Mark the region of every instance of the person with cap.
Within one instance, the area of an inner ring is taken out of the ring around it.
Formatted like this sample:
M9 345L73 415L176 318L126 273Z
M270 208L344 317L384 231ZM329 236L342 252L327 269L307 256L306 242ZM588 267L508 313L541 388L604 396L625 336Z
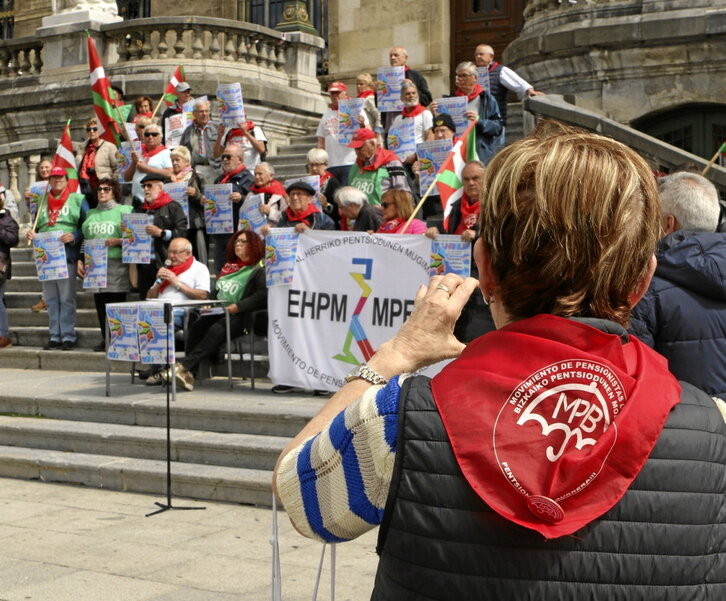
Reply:
M228 145L224 150L221 156L223 173L215 180L214 184L232 184L232 192L229 197L232 202L233 219L232 224L233 231L229 234L211 234L210 239L214 241L214 263L215 275L220 273L226 261L226 251L227 243L233 233L238 229L240 209L243 201L249 192L253 184L253 176L243 162L245 151L243 147L238 145Z
M307 229L324 230L335 230L334 222L314 204L315 189L308 183L301 181L296 181L288 185L286 189L288 197L288 207L283 213L277 225L278 228L293 227L297 233L302 233ZM263 236L269 232L270 226L265 224L262 229Z
M465 118L469 121L475 121L476 139L476 149L479 160L486 164L498 149L497 140L502 131L503 123L497 102L492 95L477 83L477 68L472 62L466 61L458 64L456 68L454 96L465 96L467 100ZM436 114L437 104L433 101L429 107Z
M379 204L383 193L390 189L398 189L412 192L402 163L394 152L381 148L377 145L375 133L367 128L362 128L355 133L349 147L355 150L356 162L350 168L348 178L349 185L356 187L365 193L370 203L375 205Z
M267 152L267 139L262 128L257 125L251 120L239 123L237 127L225 128L224 124L220 124L217 129L218 134L214 150L214 156L218 157L222 154L224 147L231 144L235 144L243 147L245 151L244 159L244 163L249 170L253 170L261 162L265 160L265 156Z
M183 106L193 100L192 93L192 88L188 82L179 82L175 88L177 96L177 98L173 105L167 108L162 115L161 119L162 129L165 138L165 131L166 119L183 112Z
M347 146L338 142L338 101L347 97L347 86L338 80L329 84L330 103L328 108L322 116L317 128L318 148L324 149L328 154L328 171L335 176L342 186L347 184L350 166L355 162L355 153ZM367 115L363 114L364 125L368 127Z
M186 128L182 134L179 144L184 146L190 151L192 159L192 167L205 184L211 182L217 178L221 169L221 162L214 153L215 148L218 142L218 135L216 127L211 123L210 102L205 99L198 99L194 101L192 122Z
M152 286L158 271L164 265L168 255L168 248L172 239L185 236L188 225L186 216L180 204L174 201L164 190L164 185L168 180L162 175L154 173L149 173L141 180L140 185L143 189L144 199L143 203L135 207L134 212L139 213L145 213L152 216L151 223L146 226L146 232L153 238L152 255L150 264L138 264L138 288L141 299L145 300L147 292Z
M272 483L298 533L337 544L379 526L377 551L380 559L371 600L546 599L721 600L726 594L726 405L692 386L675 380L662 357L625 331L631 309L646 290L657 263L653 255L660 232L657 186L646 161L619 141L560 125L540 129L500 151L485 171L475 255L481 279L438 274L417 292L412 314L393 338L381 344L373 356L349 374L344 385L281 453ZM498 328L465 346L452 335L453 326L468 297L476 291L490 304ZM454 359L432 378L412 374L443 359Z
M43 348L47 350L72 350L76 345L77 338L75 330L76 318L76 262L78 258L82 236L81 229L88 210L88 204L83 193L70 191L66 170L57 166L51 169L49 176L49 188L46 202L39 206L36 227L37 232L61 232L60 240L65 246L68 277L64 279L46 280L42 283L44 301L47 307L49 324L49 339ZM26 234L27 240L33 240L36 232L31 228Z
M160 127L152 121L143 128L142 138L141 157L136 151L132 151L129 164L124 173L124 180L132 182L132 203L135 207L142 203L145 198L145 193L141 185L142 179L149 174L154 175L163 180L169 179L173 173L173 166L170 152L162 143L162 133ZM136 126L143 122L139 121Z
M511 69L502 65L494 60L494 50L489 44L479 44L475 50L474 62L477 68L487 68L489 79L489 90L497 102L503 123L502 131L495 142L496 146L501 147L505 144L505 133L507 117L507 95L509 91L515 92L520 100L526 96L531 97L544 94L543 92L537 91L526 81Z

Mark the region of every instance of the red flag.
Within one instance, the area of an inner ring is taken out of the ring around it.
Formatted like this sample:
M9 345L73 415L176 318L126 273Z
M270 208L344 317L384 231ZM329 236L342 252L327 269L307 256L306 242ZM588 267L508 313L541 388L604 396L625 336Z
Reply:
M89 34L88 39L88 55L91 85L93 104L101 138L118 146L120 142L120 132L116 117L116 109L111 100L112 94L110 82L106 76L104 69L96 50L95 43Z
M174 105L178 99L176 90L176 86L180 83L186 81L183 65L179 65L172 76L164 91L163 98L167 106L170 107Z
M441 166L436 176L438 189L444 213L444 218L446 223L453 203L463 196L463 184L461 180L461 174L464 167L468 162L479 160L476 151L476 134L475 127L476 121L472 121L464 133L458 140Z
M70 128L71 120L69 119L66 125L55 154L51 168L60 167L64 169L66 173L68 181L68 188L71 193L76 192L79 187L79 183L72 143L70 132Z

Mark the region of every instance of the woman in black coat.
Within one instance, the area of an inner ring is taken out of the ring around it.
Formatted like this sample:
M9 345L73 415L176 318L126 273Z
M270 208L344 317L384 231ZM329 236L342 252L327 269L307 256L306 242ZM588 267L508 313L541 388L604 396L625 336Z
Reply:
M11 340L9 336L9 329L7 315L4 298L4 292L5 282L11 278L11 263L10 248L18 245L18 233L19 229L18 224L11 215L9 210L5 209L2 195L0 195L0 348L11 346Z

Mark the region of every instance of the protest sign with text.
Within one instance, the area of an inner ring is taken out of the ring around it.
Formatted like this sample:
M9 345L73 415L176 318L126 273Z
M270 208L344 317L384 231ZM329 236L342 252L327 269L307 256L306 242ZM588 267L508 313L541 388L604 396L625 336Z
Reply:
M338 143L346 145L352 141L353 136L360 126L357 118L363 113L365 102L365 98L352 98L350 99L340 99L338 103Z
M452 140L446 139L444 140L434 140L417 144L416 147L417 158L419 163L419 187L422 192L429 189L442 165L451 151L452 147Z
M404 160L416 151L415 126L415 120L412 118L407 118L399 121L389 129L387 139L388 149L396 153L400 160Z
M234 231L232 202L230 198L233 189L231 184L213 184L205 186L203 200L205 224L207 233L212 234L230 234Z
M448 273L454 273L464 278L471 276L471 242L464 242L459 235L438 235L432 242L431 257L430 276L441 275Z
M405 77L405 66L395 66L393 67L382 67L378 69L376 91L377 106L380 112L400 112L403 107L403 103L400 97L401 91L401 87Z
M34 257L39 281L45 281L65 279L69 278L68 264L67 266L65 244L60 240L63 232L57 231L52 231L48 232L35 233L33 243Z
M267 217L260 211L260 207L265 203L264 194L250 194L245 199L240 209L238 225L238 230L252 230L260 236L263 226L267 224Z
M468 101L465 95L460 97L439 98L434 100L437 106L436 114L449 114L456 125L456 135L461 136L466 130L468 123L465 114Z
M295 233L294 228L271 228L265 238L265 259L266 281L268 288L276 286L292 284L299 234Z
M31 215L31 220L34 220L38 209L38 204L45 194L49 184L47 181L37 181L30 185L29 191L28 208Z
M85 276L83 280L83 288L106 288L107 284L108 248L106 245L106 239L98 238L86 239L84 242L84 260Z
M189 186L189 182L172 182L164 184L164 191L176 202L182 207L188 223L190 223L187 190Z
M220 84L217 88L216 93L218 101L218 118L225 126L236 126L241 123L245 123L245 115L243 98L241 85L238 81L237 83Z
M152 240L151 235L146 232L146 227L151 224L153 220L153 216L145 213L131 213L123 216L121 221L122 247L122 263L128 263L147 264L151 262Z
M106 305L106 312L109 336L108 343L107 358L113 360L140 361L137 332L138 320L138 303L114 303Z
M137 331L136 331L141 362L145 364L152 364L175 363L174 325L165 323L164 316L164 304L150 301L138 303Z
M178 147L180 143L184 130L188 127L189 123L186 113L175 114L165 119L165 146L170 149Z
M489 71L488 67L477 67L477 83L481 86L484 91L490 92L490 82Z

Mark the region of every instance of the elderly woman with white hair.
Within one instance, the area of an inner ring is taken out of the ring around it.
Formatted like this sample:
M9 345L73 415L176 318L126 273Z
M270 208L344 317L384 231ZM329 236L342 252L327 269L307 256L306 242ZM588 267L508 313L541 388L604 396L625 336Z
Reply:
M331 173L327 170L329 159L327 151L320 148L312 148L307 155L307 167L309 175L316 175L320 177L320 192L318 195L318 202L323 210L335 223L337 229L340 224L340 216L338 212L338 206L333 201L337 191L341 185L339 180Z
M341 217L341 225L340 229L344 231L362 231L364 232L377 231L383 222L383 213L380 206L369 204L366 194L362 191L352 186L346 186L338 189L335 195L335 203L338 207L338 211Z
M202 203L203 193L203 182L191 164L192 160L190 150L185 146L180 145L170 151L173 171L170 180L176 183L187 183L187 192L189 227L187 231L187 236L193 247L193 256L206 265L208 254L208 238L205 227L204 210Z
M260 194L264 195L264 203L260 207L260 212L266 216L268 224L275 226L279 221L283 212L287 207L287 200L285 188L278 180L274 179L275 171L273 166L267 162L260 162L255 166L253 174L254 182L247 197Z

